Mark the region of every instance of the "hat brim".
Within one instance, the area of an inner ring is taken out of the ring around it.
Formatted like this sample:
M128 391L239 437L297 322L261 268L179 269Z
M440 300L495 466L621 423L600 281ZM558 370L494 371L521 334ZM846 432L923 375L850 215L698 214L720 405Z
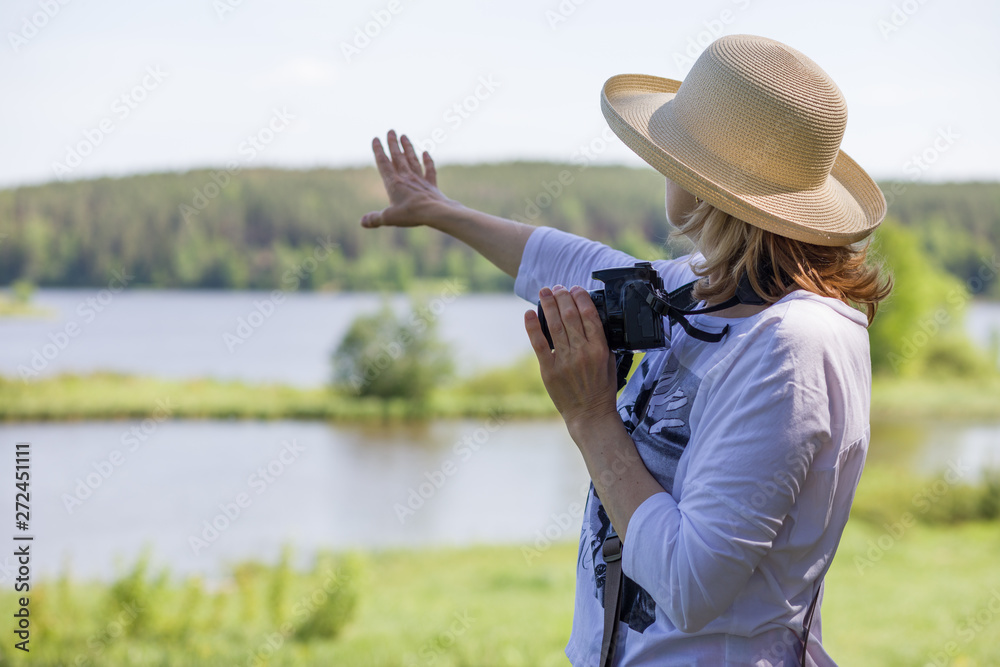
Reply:
M681 81L640 74L624 74L611 77L603 86L601 98L602 110L611 128L624 143L651 166L681 187L722 210L748 223L779 235L818 245L847 245L867 237L882 221L886 212L886 198L872 178L843 151L839 152L829 174L820 187L808 190L783 189L754 176L748 165L734 165L719 158L690 137L673 118L670 102L681 86Z

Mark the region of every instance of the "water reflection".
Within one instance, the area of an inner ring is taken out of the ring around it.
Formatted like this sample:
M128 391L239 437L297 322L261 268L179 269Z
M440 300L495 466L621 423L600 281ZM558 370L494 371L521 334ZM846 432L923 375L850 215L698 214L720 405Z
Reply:
M133 452L122 441L132 422L0 425L0 437L11 461L16 441L32 442L32 526L37 536L34 563L40 575L58 573L63 558L70 559L75 575L111 576L116 556L131 562L147 543L157 560L177 572L222 573L226 563L251 557L274 561L284 543L294 543L303 557L322 547L335 549L485 543L532 543L555 525L559 539L576 540L580 516L567 523L564 514L583 498L589 481L583 461L560 420L467 420L414 424L333 425L313 422L167 421ZM989 467L1000 469L1000 424L996 423L875 424L868 463L933 475L955 461L978 472Z
M13 442L31 441L33 526L37 531L36 572L55 574L65 556L72 561L74 572L104 576L111 574L115 555L131 560L145 543L175 571L220 572L226 562L251 557L276 559L282 544L290 541L307 553L319 548L377 547L531 541L557 515L582 498L588 479L582 460L560 421L516 421L463 420L391 427L335 425L301 422L167 422L136 451L128 451L121 439L130 422L0 425L0 437L13 460ZM580 525L576 519L564 538L574 540Z
M878 465L893 466L905 471L931 476L947 468L953 463L960 462L975 472L969 481L974 482L989 470L1000 470L1000 423L986 421L937 421L932 423L910 422L877 423L872 425L872 438L866 465Z

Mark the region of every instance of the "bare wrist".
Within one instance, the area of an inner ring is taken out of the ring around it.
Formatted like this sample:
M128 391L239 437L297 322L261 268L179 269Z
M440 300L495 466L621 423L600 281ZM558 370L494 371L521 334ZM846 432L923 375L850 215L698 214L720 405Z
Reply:
M471 218L475 211L456 200L450 199L444 199L438 203L435 209L433 218L427 225L443 231L448 231L444 228L450 225L467 223Z
M602 409L594 409L574 415L569 415L564 417L567 429L574 441L579 445L585 440L595 437L601 439L624 427L615 404Z

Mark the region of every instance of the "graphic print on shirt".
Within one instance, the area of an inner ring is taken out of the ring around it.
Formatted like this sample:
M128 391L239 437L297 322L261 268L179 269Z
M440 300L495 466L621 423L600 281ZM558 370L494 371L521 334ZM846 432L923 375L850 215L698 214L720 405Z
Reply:
M702 379L683 367L675 355L668 353L667 360L658 378L652 381L646 375L653 366L648 355L642 361L635 377L637 389L633 399L628 387L622 396L623 403L618 411L634 441L646 467L667 493L672 493L678 461L690 438L690 411ZM606 566L603 560L603 544L609 532L611 522L591 485L591 496L588 500L590 523L590 553L595 575L595 595L603 606L606 577ZM626 576L623 579L623 601L620 617L633 631L642 633L655 620L655 602L647 591Z
M648 376L651 363L650 354L645 354L642 359L631 380L626 386L619 400L619 414L629 434L633 433L638 424L640 417L638 413L642 412L652 392L653 384ZM637 386L637 390L632 389Z
M673 484L678 462L690 438L690 412L702 379L681 365L675 354L670 354L653 390L639 428L633 433L641 457L652 475L668 493L673 493Z

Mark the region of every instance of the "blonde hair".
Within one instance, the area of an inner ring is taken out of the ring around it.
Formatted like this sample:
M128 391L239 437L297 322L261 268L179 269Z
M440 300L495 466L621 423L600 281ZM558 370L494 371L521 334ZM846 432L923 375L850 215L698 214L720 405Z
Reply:
M869 325L873 321L879 303L888 296L892 288L892 277L884 274L881 266L870 263L867 258L868 242L847 246L822 246L803 242L780 236L751 225L700 200L691 212L684 217L672 236L684 235L693 241L705 260L693 269L702 278L694 288L694 298L712 303L725 301L734 295L741 276L745 271L754 290L769 303L773 303L793 289L803 289L822 296L836 298L865 312Z

